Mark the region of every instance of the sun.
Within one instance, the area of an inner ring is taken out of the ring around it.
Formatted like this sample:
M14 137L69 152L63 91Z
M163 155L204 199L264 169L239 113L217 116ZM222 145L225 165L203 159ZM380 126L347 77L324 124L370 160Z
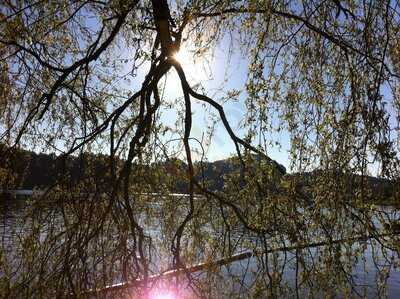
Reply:
M180 48L180 50L178 51L173 55L174 59L178 61L181 65L185 65L191 62L191 60L189 56L188 50L185 48Z
M197 86L210 83L212 79L213 57L208 55L208 53L201 55L198 54L198 50L189 42L181 45L179 50L171 57L179 63L183 71L187 81L190 86ZM181 96L182 92L180 88L182 82L177 70L173 69L168 73L164 86L172 86L166 89L166 97L167 101Z
M206 59L194 55L194 51L187 47L181 46L179 50L173 56L175 60L179 62L186 75L190 80L195 82L204 80L208 78L207 72L205 66Z
M179 51L174 53L174 59L180 63L180 64L184 64L188 57L187 58L187 54L186 51L179 49Z

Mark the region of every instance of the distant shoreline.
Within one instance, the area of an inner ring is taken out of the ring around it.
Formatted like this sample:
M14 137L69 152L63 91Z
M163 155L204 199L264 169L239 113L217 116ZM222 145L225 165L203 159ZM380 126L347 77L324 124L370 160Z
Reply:
M46 190L34 189L18 189L4 190L0 189L0 201L2 198L2 196L24 196L28 197L33 196L39 196L45 194ZM393 198L381 199L369 199L365 201L369 203L375 205L386 206L400 206L400 201ZM190 195L185 193L170 193L169 196L178 197L187 197ZM162 194L157 193L140 193L138 195L142 195L157 196ZM195 194L195 197L201 197L201 194Z
M17 195L29 196L36 195L40 195L44 194L45 191L43 190L27 189L9 190L1 190L0 188L0 194Z

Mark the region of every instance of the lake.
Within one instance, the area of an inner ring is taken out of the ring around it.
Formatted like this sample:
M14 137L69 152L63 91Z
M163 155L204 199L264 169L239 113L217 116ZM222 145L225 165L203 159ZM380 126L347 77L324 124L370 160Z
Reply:
M310 222L294 228L302 236L306 236L309 244L315 242L314 246L305 246L301 240L291 240L286 233L271 234L266 239L247 232L240 226L232 227L229 231L216 220L212 211L206 210L203 223L193 223L182 242L188 253L186 266L208 261L209 265L200 271L191 273L190 284L184 274L177 292L175 279L154 279L154 289L157 294L171 288L183 298L195 297L199 290L209 298L239 298L256 297L261 298L267 293L281 298L336 297L400 298L399 245L399 237L389 235L367 240L354 240L358 235L354 219L344 217L335 227L325 228L330 231L331 245L323 245L319 230ZM0 278L11 271L13 275L11 281L20 279L18 269L23 269L25 264L19 261L23 255L25 260L28 253L20 249L28 243L24 236L30 236L34 230L47 228L35 235L39 244L50 251L58 252L68 238L65 219L79 217L81 211L71 208L67 212L59 205L38 205L28 197L4 199L0 202L0 237L3 260L8 261L8 270L0 269ZM167 226L171 219L165 213L171 203L161 197L157 199L152 194L152 200L145 201L139 206L137 215L140 225L146 228L146 235L152 238L151 262L149 266L150 273L156 274L168 268L171 264L172 258L169 250L172 228ZM400 219L400 214L394 207L375 207L372 223L378 231L385 231L382 223ZM109 226L107 234L96 240L96 244L89 247L97 255L101 244L120 245L121 231L113 228L123 224L115 220L117 224ZM233 254L252 251L255 255L218 267L212 267L212 262L228 255L228 249ZM102 286L124 282L123 275L117 273L121 270L119 257L115 257L115 267ZM179 212L177 218L181 219L185 209L179 205L179 201L186 201L185 196L174 195L171 200L176 200L174 210ZM91 270L101 272L102 260L97 264L87 256L85 262ZM65 235L56 241L50 241L47 236L50 231L54 236L60 231ZM54 272L58 267L58 261L49 261L45 262L54 266ZM43 259L43 253L36 246L34 252ZM79 234L70 236L77 243ZM131 247L133 241L128 239L124 241ZM108 259L111 253L105 253L101 256ZM55 242L57 249L52 249L51 242ZM36 218L42 220L40 228ZM80 221L84 223L87 219L83 217ZM311 212L303 210L304 215ZM320 213L329 214L328 210ZM262 253L269 250L269 254ZM349 211L343 211L344 215Z

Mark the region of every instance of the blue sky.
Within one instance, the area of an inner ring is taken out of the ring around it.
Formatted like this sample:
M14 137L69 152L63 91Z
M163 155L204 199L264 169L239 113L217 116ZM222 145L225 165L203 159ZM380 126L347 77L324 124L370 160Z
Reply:
M248 61L239 53L239 49L233 52L229 59L227 41L223 41L220 45L216 47L213 57L209 59L208 63L201 61L194 62L191 58L190 53L183 56L183 68L187 75L189 83L192 87L200 82L204 88L207 95L220 103L223 96L223 91L234 89L239 90L245 89L247 75ZM216 126L212 141L207 149L206 148L208 161L213 161L223 159L235 154L234 144L227 133L220 120ZM240 122L244 119L245 109L244 101L247 93L243 92L239 97L237 101L228 101L223 104L227 117L233 129L238 136L243 137L246 132L240 128ZM193 118L192 137L199 139L206 133L207 115L211 112L217 112L211 108L206 107L195 101L192 108L193 112ZM282 148L268 148L268 155L286 167L289 166L287 150L289 149L289 137L286 132L281 135L269 135L272 139L280 141ZM165 100L170 100L182 96L177 76L173 70L168 76L165 94ZM173 125L176 119L176 107L163 112L163 120L167 124Z

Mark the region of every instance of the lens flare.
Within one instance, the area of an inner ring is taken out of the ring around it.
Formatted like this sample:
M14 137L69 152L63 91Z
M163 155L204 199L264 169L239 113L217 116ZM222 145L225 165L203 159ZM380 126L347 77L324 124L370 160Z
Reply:
M175 295L175 291L174 293L171 289L165 288L167 289L163 289L159 288L161 289L156 289L151 292L149 298L152 299L178 299L178 296Z
M156 295L151 298L153 299L176 299L176 297L171 293L166 293L162 294L156 294Z

